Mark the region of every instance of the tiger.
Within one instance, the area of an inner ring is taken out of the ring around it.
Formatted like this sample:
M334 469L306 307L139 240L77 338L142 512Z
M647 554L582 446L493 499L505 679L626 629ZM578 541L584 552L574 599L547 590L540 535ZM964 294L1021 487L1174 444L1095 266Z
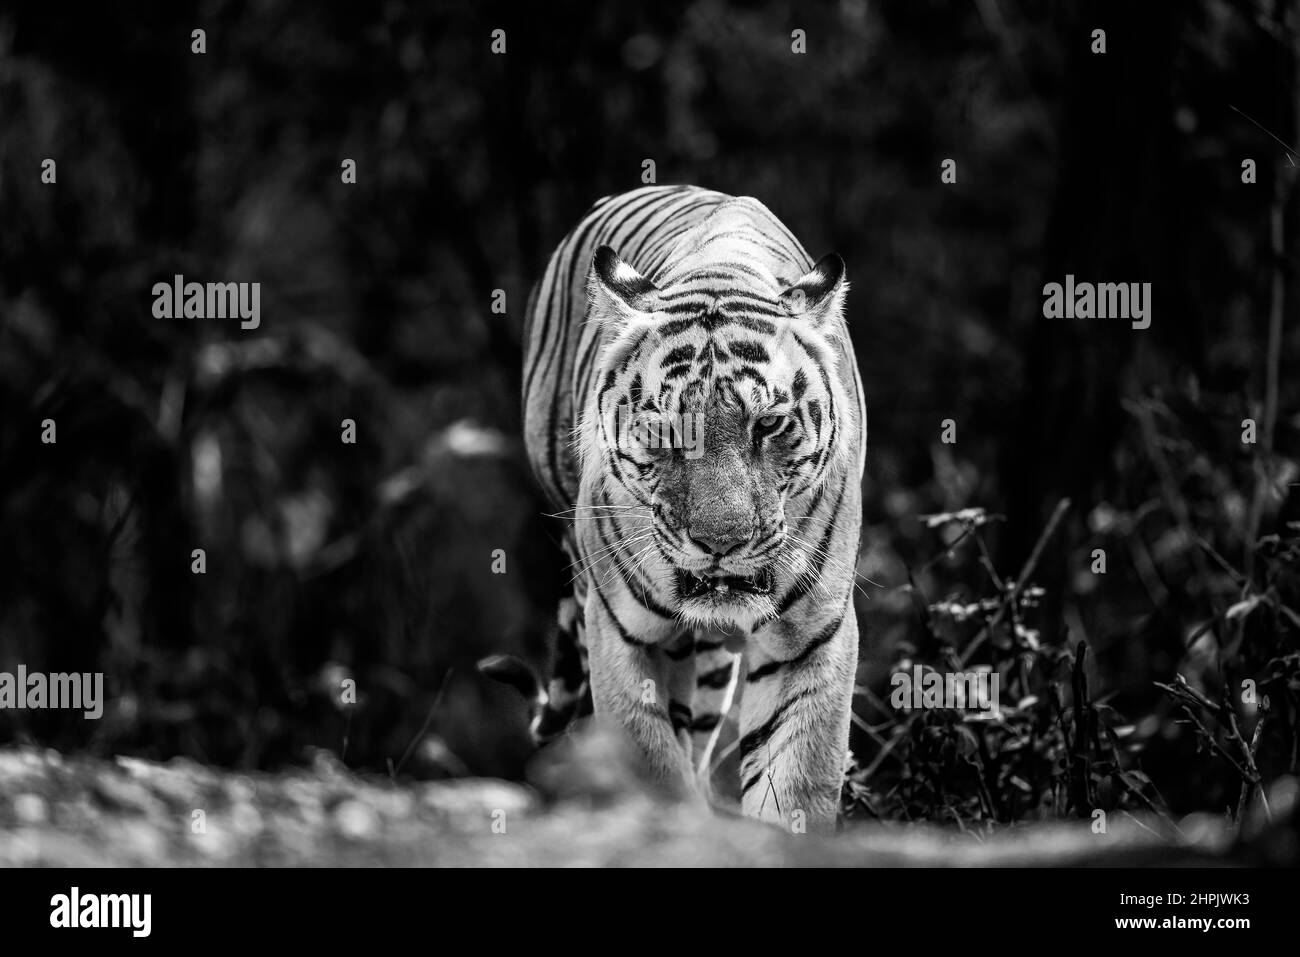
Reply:
M861 379L844 316L848 283L843 259L832 252L814 263L788 228L758 200L686 185L645 187L598 200L556 248L526 307L522 423L528 459L545 498L565 522L562 546L574 569L572 593L560 601L555 671L546 685L533 684L533 736L544 743L588 713L617 723L634 744L652 781L687 799L717 805L711 776L724 719L739 699L740 814L787 827L834 828L846 762L859 633L854 600L868 423Z

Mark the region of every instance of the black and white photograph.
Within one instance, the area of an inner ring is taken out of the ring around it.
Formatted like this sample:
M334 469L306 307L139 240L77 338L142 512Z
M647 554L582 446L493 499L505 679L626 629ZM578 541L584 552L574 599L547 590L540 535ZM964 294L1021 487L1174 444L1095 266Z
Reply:
M1201 934L1226 943L1290 927L1249 875L1300 864L1300 12L1296 0L666 0L654 3L191 0L112 4L0 1L0 868L28 903L0 904L5 923L90 942L172 937L185 888L268 909L310 868L330 909L422 886L415 868L509 871L551 870L725 869L770 874L791 869L888 869L873 908L956 913L931 897L958 885L970 910L992 922L1016 899L1036 913L1052 899L1071 917L1053 935Z

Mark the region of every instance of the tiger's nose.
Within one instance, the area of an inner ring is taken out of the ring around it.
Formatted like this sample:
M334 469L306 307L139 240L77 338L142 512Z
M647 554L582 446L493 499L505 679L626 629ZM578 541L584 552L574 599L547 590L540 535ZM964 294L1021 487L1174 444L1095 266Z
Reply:
M691 541L697 546L714 557L722 557L735 550L747 540L747 536L738 533L726 532L718 532L700 533L692 532Z

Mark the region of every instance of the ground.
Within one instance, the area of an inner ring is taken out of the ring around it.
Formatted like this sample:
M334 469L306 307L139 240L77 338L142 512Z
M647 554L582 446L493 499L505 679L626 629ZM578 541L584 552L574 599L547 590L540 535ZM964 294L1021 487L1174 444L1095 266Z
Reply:
M128 758L106 760L25 747L0 750L0 866L435 865L653 866L658 865L770 866L795 865L1160 864L1294 862L1296 843L1293 824L1262 826L1249 838L1236 839L1228 826L1211 818L1184 819L1176 829L1130 819L1110 821L1106 834L1096 834L1087 822L1047 824L1008 829L986 840L935 827L870 824L849 825L833 836L787 833L772 826L700 812L652 798L639 786L610 742L593 736L539 764L531 786L490 779L411 783L357 775L322 751L311 766L274 773L241 773L209 768L181 758L163 764ZM1279 793L1274 800L1274 820L1294 821L1293 796Z

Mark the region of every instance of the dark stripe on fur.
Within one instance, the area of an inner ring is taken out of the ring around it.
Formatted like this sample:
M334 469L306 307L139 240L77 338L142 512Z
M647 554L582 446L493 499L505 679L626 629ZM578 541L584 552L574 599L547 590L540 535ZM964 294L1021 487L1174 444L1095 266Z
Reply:
M733 668L731 662L697 676L697 687L715 689L723 689L729 684Z
M839 629L843 622L845 616L841 615L834 620L819 632L800 654L790 659L771 661L751 671L746 678L747 683L757 682L779 671L786 666L795 666L805 661L819 648L831 640Z
M722 715L717 713L708 713L697 716L690 727L693 732L709 732L715 729L720 723L722 719Z
M788 699L778 707L764 724L741 737L739 748L742 762L754 752L766 746L777 729L787 712L794 706L813 692L805 690Z
M636 647L645 648L652 647L651 643L635 637L628 632L607 602L602 591L597 588L596 593L605 611L613 623L620 638L625 642Z

